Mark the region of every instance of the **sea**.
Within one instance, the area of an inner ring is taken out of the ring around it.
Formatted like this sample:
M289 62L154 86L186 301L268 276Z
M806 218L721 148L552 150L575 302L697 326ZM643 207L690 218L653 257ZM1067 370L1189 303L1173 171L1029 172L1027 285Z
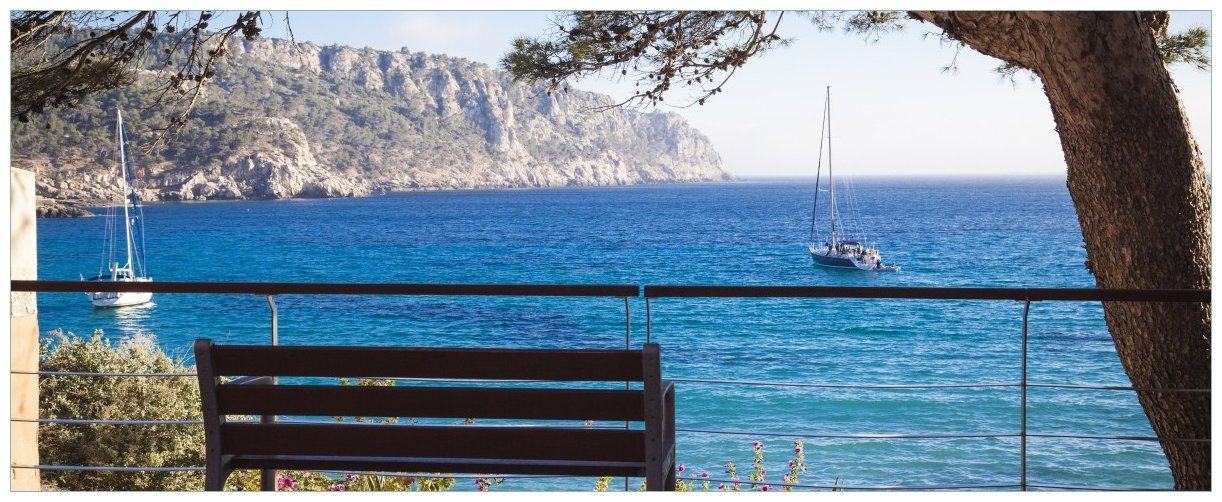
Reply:
M862 178L853 181L853 198L840 211L899 272L842 271L814 266L806 250L816 192L814 179L775 179L714 183L522 190L425 191L346 199L146 204L147 269L157 281L388 282L429 283L909 286L932 287L1093 287L1077 218L1063 178ZM664 377L677 379L678 458L685 477L710 478L709 489L732 488L735 473L746 490L781 481L801 440L805 467L793 484L809 487L1014 490L1022 477L1020 383L1023 303L1019 302L861 299L663 298L590 298L282 295L276 298L280 344L460 347L618 348L660 342ZM1174 482L1157 441L1096 439L1089 436L1153 436L1147 420L1132 391L1034 387L1028 393L1026 475L1030 486L1067 488L1170 489ZM100 329L113 339L151 333L166 352L189 359L192 340L205 336L221 343L268 344L271 318L265 297L250 295L157 294L148 306L95 310L81 293L39 293L40 328L85 335ZM1130 386L1116 353L1098 303L1038 302L1030 310L1029 381L1034 384ZM99 272L105 227L104 217L38 220L39 279L73 280ZM508 477L494 490L591 490L594 479ZM471 479L460 479L454 489L475 489ZM762 469L763 481L752 484L749 475ZM829 231L821 221L817 240Z

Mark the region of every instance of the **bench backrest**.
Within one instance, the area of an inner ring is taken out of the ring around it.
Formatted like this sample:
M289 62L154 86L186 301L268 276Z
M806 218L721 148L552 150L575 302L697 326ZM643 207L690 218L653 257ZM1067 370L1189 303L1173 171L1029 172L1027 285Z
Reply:
M337 416L557 420L606 420L660 422L649 403L661 402L659 352L657 344L646 344L642 350L506 350L376 347L216 345L204 338L194 344L209 454L394 457L445 457L623 462L643 460L651 440L642 429L585 429L578 427L489 427L483 426L403 427L331 422L289 423L226 422L225 415ZM226 382L222 377L284 377L397 378L444 379L643 382L641 390L546 388L296 385Z

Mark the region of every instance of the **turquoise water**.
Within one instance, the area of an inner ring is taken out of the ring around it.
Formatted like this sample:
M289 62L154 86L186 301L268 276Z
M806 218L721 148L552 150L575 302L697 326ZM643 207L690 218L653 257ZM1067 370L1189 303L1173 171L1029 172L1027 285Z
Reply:
M358 199L149 204L146 208L149 271L159 281L745 284L893 286L1091 287L1078 225L1063 179L857 179L856 192L863 224L887 261L902 265L901 273L845 272L814 267L805 250L813 185L810 180L516 191L419 192ZM921 384L1016 383L1020 380L1021 304L1015 302L803 299L660 299L651 302L651 338L663 344L663 376L677 378L845 384ZM753 440L765 443L766 480L778 481L791 455L794 436L829 434L999 435L1019 433L1018 388L861 389L727 385L681 381L677 393L678 427L712 432L680 432L678 457L691 473L723 477L724 462L735 462L743 479L751 466ZM277 297L281 344L320 344L620 348L625 344L624 302L616 298L527 298L292 296ZM836 439L807 437L805 485L1011 485L1019 483L1018 438ZM168 352L186 354L193 339L207 336L223 343L266 343L270 316L263 297L159 294L151 306L97 311L79 294L39 294L41 328L86 333L100 327L113 337L150 331ZM1128 386L1097 303L1038 303L1031 306L1030 382ZM1170 488L1173 480L1157 443L1032 437L1029 442L1028 473L1031 484L1132 488ZM1153 435L1133 392L1031 389L1028 427L1034 434ZM97 272L104 220L88 218L39 220L39 278L69 280ZM500 489L590 489L593 481L509 479ZM639 347L646 335L644 299L631 299L631 344Z

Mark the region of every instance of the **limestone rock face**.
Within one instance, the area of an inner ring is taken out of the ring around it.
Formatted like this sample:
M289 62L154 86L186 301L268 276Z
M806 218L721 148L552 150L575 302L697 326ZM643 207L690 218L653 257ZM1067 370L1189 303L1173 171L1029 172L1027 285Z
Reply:
M591 186L729 180L713 144L676 114L622 109L597 110L612 104L611 97L579 91L555 92L521 84L489 66L462 59L402 50L392 52L261 39L232 41L229 60L217 69L217 76L180 139L162 151L146 152L138 186L147 200L279 199L298 197L348 197L395 190ZM39 161L67 174L39 185L40 195L62 199L117 200L118 176L96 159L56 155L53 162L37 155L20 155L20 141L14 143L14 164Z
M196 169L179 182L184 173L180 171L162 178L161 185L172 188L161 193L162 198L172 200L259 199L282 199L300 197L343 197L367 195L368 191L365 184L338 176L319 165L312 153L307 138L294 122L282 118L261 118L238 124L249 131L254 138L243 145L237 153L220 160L219 164Z

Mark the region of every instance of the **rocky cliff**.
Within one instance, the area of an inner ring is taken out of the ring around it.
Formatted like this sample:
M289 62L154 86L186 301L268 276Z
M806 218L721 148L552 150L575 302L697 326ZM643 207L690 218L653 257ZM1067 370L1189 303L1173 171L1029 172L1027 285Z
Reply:
M718 155L708 139L674 113L644 113L627 109L595 110L611 103L610 97L579 91L547 93L540 88L517 84L500 71L463 59L406 51L389 52L263 39L233 42L228 60L218 68L216 79L182 135L166 148L136 156L137 173L147 200L192 200L353 196L393 190L614 185L719 180L727 178ZM66 200L112 199L116 184L112 154L114 108L123 108L129 136L138 143L163 124L165 111L141 112L148 94L134 90L107 94L70 112L27 124L13 124L14 165L40 171L39 195ZM161 74L149 69L140 80L153 83Z

